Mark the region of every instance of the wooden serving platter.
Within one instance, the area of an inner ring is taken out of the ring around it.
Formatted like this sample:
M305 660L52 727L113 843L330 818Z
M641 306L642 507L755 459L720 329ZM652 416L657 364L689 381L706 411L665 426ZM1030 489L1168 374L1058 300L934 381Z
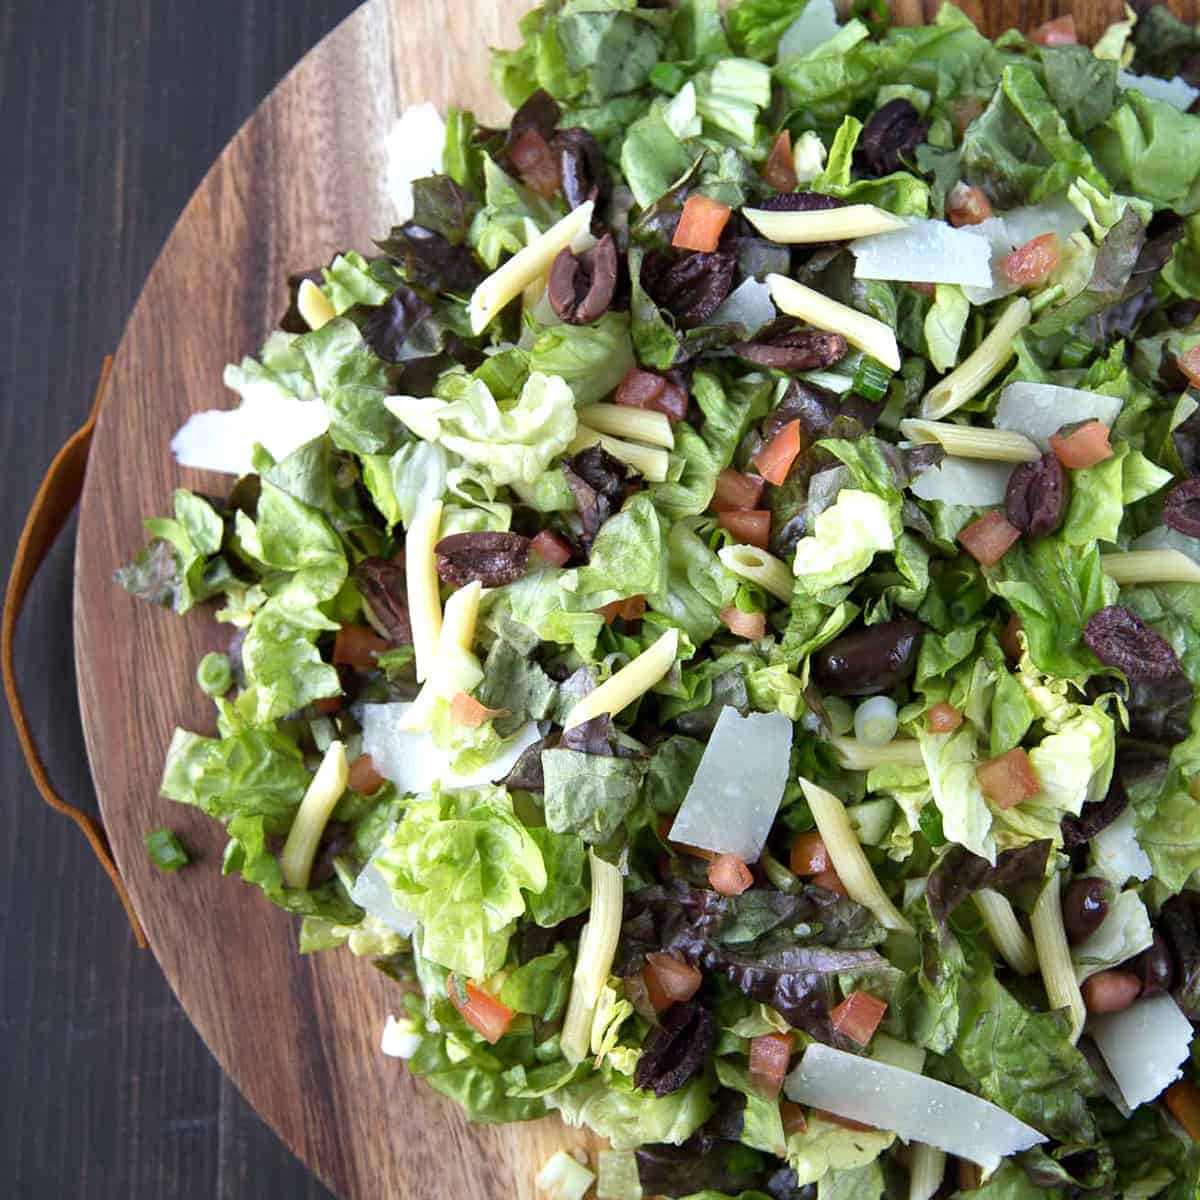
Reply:
M384 1017L398 1008L395 985L346 952L300 957L294 920L270 906L255 889L219 877L222 833L202 815L158 798L162 758L173 727L211 728L211 707L193 682L194 665L207 649L221 648L229 635L201 611L181 619L132 599L111 582L112 571L142 543L141 517L168 512L176 485L221 493L229 480L175 467L168 439L192 411L231 402L220 381L224 363L256 350L285 306L285 275L327 261L335 249L369 249L394 216L386 189L383 136L406 105L421 100L474 107L485 122L500 123L506 112L488 83L488 45L513 45L525 0L370 0L321 43L285 78L231 142L195 193L152 270L121 342L96 434L79 523L75 592L75 655L89 760L113 850L155 954L190 1018L233 1081L294 1152L340 1197L453 1200L533 1196L533 1176L555 1147L589 1145L587 1137L550 1120L505 1128L476 1126L377 1049ZM1012 26L1028 27L1073 8L1083 37L1093 37L1124 10L1120 0L1068 3L968 0L962 5L992 36ZM144 833L166 823L181 831L201 862L173 877L157 873L143 846ZM913 23L937 4L900 0L896 14ZM1195 21L1195 3L1176 0L1175 11Z

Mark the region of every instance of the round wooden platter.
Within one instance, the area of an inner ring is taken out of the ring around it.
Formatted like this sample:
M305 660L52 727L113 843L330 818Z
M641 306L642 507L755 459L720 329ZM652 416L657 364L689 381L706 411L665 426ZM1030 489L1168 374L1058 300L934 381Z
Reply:
M158 960L194 1024L234 1082L295 1153L339 1196L447 1200L532 1197L535 1172L557 1146L589 1146L588 1137L550 1120L506 1128L470 1126L455 1108L378 1052L384 1017L399 1003L394 984L346 952L300 957L294 920L266 903L257 890L219 877L222 831L200 814L158 798L161 761L174 726L211 731L211 707L193 683L194 664L229 636L203 611L183 619L133 600L111 582L112 571L142 544L141 518L168 512L173 487L221 493L229 480L175 467L168 449L170 437L192 411L229 403L220 381L223 363L256 350L285 306L285 276L349 247L368 251L394 217L386 186L383 137L405 105L422 100L474 107L485 122L500 123L505 111L488 82L487 46L515 44L521 0L370 0L313 50L283 81L232 141L195 193L153 268L120 345L95 438L79 524L75 603L75 653L87 747L103 815L117 861ZM175 877L158 874L143 847L144 833L166 823L180 831L201 861ZM992 35L1017 24L1028 28L1055 13L1052 4L977 1L963 5ZM1122 15L1121 0L1073 5L1085 37ZM921 0L904 0L894 7L906 21L922 18Z

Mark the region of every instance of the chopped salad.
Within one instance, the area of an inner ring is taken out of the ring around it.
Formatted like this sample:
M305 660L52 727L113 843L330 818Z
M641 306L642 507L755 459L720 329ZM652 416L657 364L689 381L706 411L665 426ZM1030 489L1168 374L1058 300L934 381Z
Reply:
M230 629L229 651L204 657L196 682L216 703L216 734L175 731L161 792L222 822L228 836L221 868L299 917L302 953L346 947L399 981L382 1048L480 1122L558 1115L609 1142L590 1165L556 1154L537 1180L544 1195L798 1200L938 1195L1195 1198L1200 1169L1200 422L1200 33L1145 5L1084 47L1070 18L990 41L949 4L927 27L889 27L883 4L861 3L841 22L829 0L552 1L525 16L519 49L494 53L494 80L515 111L508 129L485 128L466 110L409 109L388 142L397 222L373 251L349 250L289 280L290 306L259 354L225 371L241 407L195 414L172 442L180 464L232 477L223 498L184 489L118 581L133 594L183 613L203 603ZM189 861L168 829L149 842L166 871Z

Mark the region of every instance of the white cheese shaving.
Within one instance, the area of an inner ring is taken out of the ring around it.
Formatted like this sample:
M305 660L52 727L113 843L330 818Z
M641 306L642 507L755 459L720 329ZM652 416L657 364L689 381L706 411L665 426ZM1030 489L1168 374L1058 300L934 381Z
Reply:
M750 276L732 292L713 314L708 323L713 326L730 323L742 324L751 336L776 318L776 313L769 286Z
M426 102L406 109L385 139L387 166L388 188L395 204L397 224L411 220L414 211L412 185L414 181L442 172L446 132L445 122L432 103Z
M856 258L855 273L857 278L981 287L990 287L992 283L991 249L987 240L976 233L972 227L955 228L944 221L928 219L913 219L893 230L859 238L850 247Z
M451 753L437 747L431 734L424 732L408 733L401 730L400 723L411 706L407 701L387 704L366 704L363 709L363 749L371 758L378 772L394 783L401 794L430 795L436 782L445 790L456 790L481 786L498 781L508 774L524 750L540 739L536 723L527 722L505 743L497 756L477 769L464 774L453 770Z
M840 29L836 10L833 0L808 0L799 16L785 31L780 39L777 50L777 62L781 64L789 60L805 56L837 35Z
M350 890L350 898L371 916L396 933L405 937L411 936L418 924L415 914L398 906L395 902L390 886L373 862L368 862L355 881Z
M413 1057L420 1045L421 1038L412 1021L407 1019L399 1020L389 1013L380 1042L380 1050L385 1055L406 1060Z
M1081 421L1098 420L1111 427L1122 408L1122 401L1118 398L1083 390L1042 383L1016 382L1005 387L1001 394L993 423L996 429L1014 431L1025 435L1044 451L1050 449L1050 437L1065 425Z
M1122 1012L1093 1017L1087 1026L1127 1104L1131 1109L1154 1099L1182 1074L1181 1066L1187 1060L1194 1029L1171 995L1161 994L1138 1002Z
M897 1133L903 1139L931 1145L994 1170L1004 1158L1048 1140L1043 1135L999 1107L952 1086L913 1073L902 1068L841 1051L819 1043L811 1043L801 1061L785 1081L785 1092L791 1099L843 1117Z
M723 707L693 780L668 835L671 841L720 853L733 853L746 862L758 861L786 788L791 753L792 721L781 713L751 713L743 718L734 707Z
M948 456L938 465L924 471L910 484L910 489L918 498L974 507L988 507L1004 502L1008 482L1014 468L1013 464L961 458Z
M180 466L235 475L247 474L253 470L252 455L255 444L261 444L278 462L307 442L323 435L329 427L329 418L323 402L289 398L270 388L263 388L259 394L246 385L242 405L232 410L212 409L193 414L172 439L171 448Z
M480 334L511 300L522 293L527 286L547 275L559 252L572 245L576 238L590 226L594 203L587 200L516 253L479 284L471 297L469 309L473 334Z
M1180 76L1167 80L1155 76L1138 74L1121 68L1118 72L1118 82L1121 87L1130 90L1136 90L1151 99L1165 103L1182 112L1187 112L1200 94L1200 90L1193 86Z

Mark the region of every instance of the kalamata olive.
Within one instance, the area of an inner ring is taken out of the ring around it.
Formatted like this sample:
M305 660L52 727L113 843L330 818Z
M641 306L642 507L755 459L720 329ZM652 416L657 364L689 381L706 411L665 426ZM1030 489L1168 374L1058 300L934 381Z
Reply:
M1163 508L1163 520L1165 525L1192 538L1200 538L1200 479L1194 478L1177 483L1166 495Z
M915 106L905 99L895 99L886 103L871 116L862 132L859 147L862 163L869 175L882 176L899 170L913 159L916 148L925 141L928 128Z
M1142 984L1137 974L1127 970L1114 969L1100 972L1088 978L1083 984L1081 990L1088 1013L1099 1015L1123 1011L1131 1006L1141 993Z
M1142 995L1148 997L1167 992L1171 989L1174 979L1174 966L1169 946L1163 934L1155 930L1153 943L1129 964L1131 970L1138 974L1142 987Z
M870 695L888 691L915 671L924 626L914 619L902 619L868 627L839 637L812 656L813 679L823 691L840 696Z
M1148 626L1131 610L1121 605L1110 605L1091 614L1084 629L1083 640L1103 664L1123 670L1129 678L1160 684L1181 671L1180 663L1172 647L1155 631Z
M1012 525L1031 537L1038 538L1054 533L1061 525L1065 516L1068 492L1067 472L1054 453L1050 452L1037 461L1018 465L1011 475L1006 489L1005 508L1007 518Z
M1104 879L1090 877L1084 877L1073 880L1064 891L1062 902L1064 924L1068 940L1073 945L1084 940L1101 924L1108 912L1109 885Z
M547 295L552 308L559 319L568 324L580 325L594 322L607 311L615 291L618 269L617 255L613 236L608 232L590 249L577 254L568 247L563 249L555 259L549 277Z

